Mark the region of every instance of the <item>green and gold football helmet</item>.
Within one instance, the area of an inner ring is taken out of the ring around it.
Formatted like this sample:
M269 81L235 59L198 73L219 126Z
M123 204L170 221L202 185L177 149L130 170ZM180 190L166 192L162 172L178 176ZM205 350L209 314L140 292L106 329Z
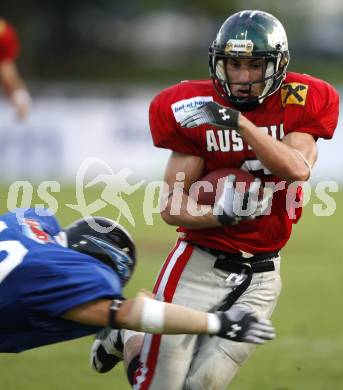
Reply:
M270 14L260 11L246 10L234 14L227 19L221 27L214 41L209 49L209 62L210 74L216 89L220 96L230 101L239 109L243 111L251 109L262 103L264 99L277 91L286 75L286 71L289 61L288 43L286 33L280 21ZM238 58L263 59L263 75L261 80L245 83L244 86L248 86L250 91L253 84L260 83L264 83L264 88L260 96L237 97L232 94L231 87L233 83L229 79L226 70L226 60L233 57Z

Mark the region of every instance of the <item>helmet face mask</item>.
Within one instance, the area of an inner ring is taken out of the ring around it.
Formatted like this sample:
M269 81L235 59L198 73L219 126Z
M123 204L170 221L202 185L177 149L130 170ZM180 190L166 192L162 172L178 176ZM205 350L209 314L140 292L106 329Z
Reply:
M92 220L102 227L106 228L106 232L100 232L92 228L87 219L81 220L75 222L64 230L67 238L68 247L97 259L112 268L120 278L122 285L125 285L132 275L136 261L136 253L135 246L128 232L120 225L109 219L95 216ZM109 230L110 226L113 229Z
M220 96L229 101L242 111L251 109L262 103L264 99L277 91L286 75L286 71L289 61L289 57L287 37L284 29L281 23L273 16L261 11L242 11L231 16L226 20L220 29L215 40L209 50L209 62L210 74L215 88ZM227 70L227 59L246 60L250 61L259 60L263 62L263 71L260 79L247 82L238 82L230 79ZM233 88L238 85L250 92L246 96L242 97L233 95ZM252 92L256 91L257 85L263 86L258 94Z

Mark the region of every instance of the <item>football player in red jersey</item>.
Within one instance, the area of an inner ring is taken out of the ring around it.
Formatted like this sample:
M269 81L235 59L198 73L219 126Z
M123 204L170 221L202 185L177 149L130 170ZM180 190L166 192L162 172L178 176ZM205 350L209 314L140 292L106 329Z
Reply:
M27 116L30 110L31 102L31 98L27 88L22 79L17 68L15 61L19 53L19 43L17 35L12 25L0 17L0 81L5 90L6 94L15 108L17 117L20 120L24 120Z
M301 207L294 209L301 197L301 187L289 184L296 181L306 181L317 158L317 138L332 138L337 123L339 99L336 90L327 83L311 76L286 71L290 59L286 33L281 23L273 15L260 11L241 11L229 17L221 27L209 51L211 80L185 81L164 90L152 101L150 108L150 127L155 146L170 149L171 155L165 171L165 180L171 189L161 216L168 224L178 226L179 239L169 255L158 277L154 290L157 299L207 311L219 309L240 308L251 309L258 318L269 319L276 305L281 288L280 269L280 251L289 239L293 225L301 216ZM241 366L255 350L254 345L211 337L145 335L140 357L141 366L136 370L134 389L225 389ZM235 214L230 203L232 186L227 185L217 203L202 216L190 214L187 207L189 187L205 174L217 169L230 167L239 168L250 172L266 185L273 183L274 191L270 207L257 217L255 213L248 219ZM180 198L180 213L172 212L172 201L177 194ZM175 178L178 172L184 173L185 179L181 186ZM292 203L288 200L290 194L294 197Z

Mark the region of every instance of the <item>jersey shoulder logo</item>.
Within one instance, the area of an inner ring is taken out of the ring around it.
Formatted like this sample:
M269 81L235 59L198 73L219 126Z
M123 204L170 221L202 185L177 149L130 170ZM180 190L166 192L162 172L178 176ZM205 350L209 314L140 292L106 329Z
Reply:
M284 107L288 104L294 104L304 106L306 102L307 95L308 89L308 85L295 82L294 82L282 85L281 90L281 98L283 107Z
M23 219L21 222L22 227L23 231L23 234L32 239L40 243L46 243L51 242L50 236L43 229L39 222L36 221L31 219Z
M180 100L172 104L171 103L171 108L174 115L175 119L178 123L182 122L191 112L202 106L208 102L213 101L213 97L211 96L196 96L191 98Z

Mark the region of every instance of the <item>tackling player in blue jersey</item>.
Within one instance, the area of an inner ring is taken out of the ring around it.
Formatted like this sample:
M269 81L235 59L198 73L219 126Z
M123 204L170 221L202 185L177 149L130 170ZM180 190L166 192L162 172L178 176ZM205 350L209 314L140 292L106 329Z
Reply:
M97 232L87 229L88 225L82 221L62 231L56 219L47 211L30 209L21 217L16 216L22 213L8 213L0 217L0 352L17 352L47 344L79 337L96 332L102 324L92 321L81 324L65 319L69 310L86 303L103 299L121 298L122 286L130 276L135 264L135 247L129 236L121 227L117 226L102 241ZM105 246L109 239L114 242L107 254ZM97 253L98 260L88 255L92 252ZM108 220L100 219L103 225L108 226ZM69 249L66 245L67 236L70 246L77 250ZM94 236L85 236L81 233L90 233Z
M124 284L129 280L135 266L136 259L134 243L129 235L121 226L106 218L95 217L92 221L100 227L99 231L92 228L89 220L80 220L63 230L54 216L45 209L29 209L22 213L10 212L0 217L0 352L18 352L45 345L80 337L94 333L105 327L133 329L153 333L177 333L212 334L222 337L259 343L274 337L273 328L259 321L247 312L239 321L232 319L228 313L206 313L157 301L141 293L134 299L126 300L122 297ZM232 333L232 327L237 328L238 322L242 330Z

